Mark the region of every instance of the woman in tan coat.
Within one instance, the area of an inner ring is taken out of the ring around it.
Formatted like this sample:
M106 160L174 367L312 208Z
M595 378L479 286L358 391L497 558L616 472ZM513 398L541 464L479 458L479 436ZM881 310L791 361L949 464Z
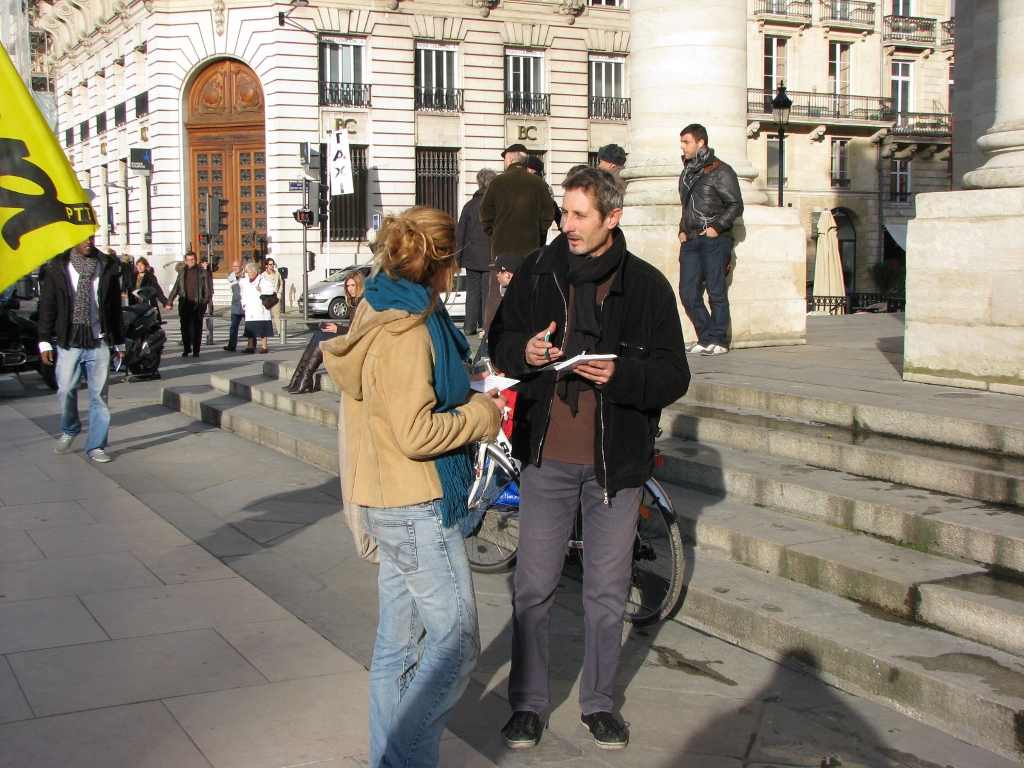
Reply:
M380 617L370 677L371 767L435 768L446 716L464 691L480 648L476 604L460 522L467 515L468 488L474 474L467 444L496 437L505 401L495 393L470 395L469 378L463 366L470 347L449 316L438 296L450 289L456 262L455 222L447 213L419 206L385 219L376 242L375 268L347 335L323 342L324 365L342 391L348 462L342 484L345 500L363 507L366 527L378 544Z

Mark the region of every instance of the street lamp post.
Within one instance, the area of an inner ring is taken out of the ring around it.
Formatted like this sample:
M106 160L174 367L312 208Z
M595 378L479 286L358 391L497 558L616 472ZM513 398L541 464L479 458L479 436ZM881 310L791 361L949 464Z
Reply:
M785 83L780 83L779 89L772 101L772 109L774 120L778 126L779 132L779 168L778 191L778 206L783 208L784 196L785 172L785 127L789 120L792 102L786 93Z

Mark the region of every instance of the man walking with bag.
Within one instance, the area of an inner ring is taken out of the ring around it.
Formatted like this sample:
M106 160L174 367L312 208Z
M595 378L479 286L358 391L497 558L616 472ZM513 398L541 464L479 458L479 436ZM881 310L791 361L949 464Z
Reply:
M733 222L743 213L743 203L736 173L731 167L715 157L714 152L708 145L707 130L699 124L690 124L680 132L680 141L684 164L679 183L679 192L683 210L679 228L680 252L680 300L698 336L697 341L686 348L688 352L710 356L727 354L730 314L726 277L734 243L731 233ZM704 288L706 284L710 313L704 303Z

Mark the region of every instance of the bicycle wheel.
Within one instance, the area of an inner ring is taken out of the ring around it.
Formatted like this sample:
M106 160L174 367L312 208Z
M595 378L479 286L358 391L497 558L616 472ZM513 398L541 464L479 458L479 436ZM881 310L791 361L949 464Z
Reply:
M479 518L470 535L466 536L465 541L468 559L472 570L481 573L499 573L508 570L514 565L519 539L519 472L503 453L492 446L488 446L482 480L469 500L470 516Z
M678 523L663 491L655 480L651 479L644 486L638 516L630 589L627 599L626 618L636 626L649 625L671 616L677 609L682 595L684 563L683 543Z

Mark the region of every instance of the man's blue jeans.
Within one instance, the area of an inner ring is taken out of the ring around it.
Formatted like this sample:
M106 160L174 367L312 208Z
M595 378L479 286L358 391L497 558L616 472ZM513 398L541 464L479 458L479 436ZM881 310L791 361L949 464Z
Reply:
M732 237L725 235L714 237L700 236L681 244L679 256L680 266L680 281L679 290L681 302L698 336L698 343L703 346L714 344L727 347L730 321L730 314L726 278L726 270L730 260L734 242ZM704 302L704 287L705 283L711 309L710 314Z
M58 384L58 398L62 411L60 427L64 435L73 436L80 434L82 425L79 414L78 401L79 387L82 375L86 375L89 397L89 423L88 436L85 448L86 453L94 449L106 447L110 417L107 402L108 384L110 361L110 348L103 342L93 349L72 348L59 348L56 363L56 376Z
M380 617L369 680L370 760L371 768L435 768L439 761L439 745L448 713L464 692L479 653L480 643L475 596L463 537L458 524L446 529L441 522L440 501L406 507L364 510L367 529L378 542Z
M240 324L244 318L244 314L231 313L231 323L229 333L229 337L227 346L232 349L236 348Z

